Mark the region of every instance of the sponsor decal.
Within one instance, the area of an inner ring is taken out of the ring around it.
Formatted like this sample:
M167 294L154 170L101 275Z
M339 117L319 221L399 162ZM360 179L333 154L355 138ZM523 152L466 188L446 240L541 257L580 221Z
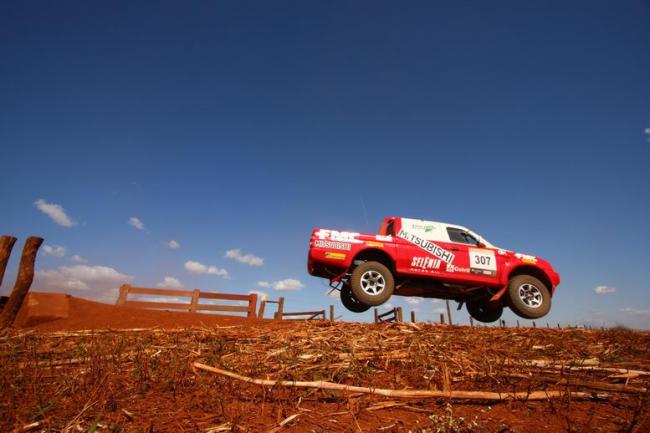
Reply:
M470 269L468 268L464 268L456 266L452 264L447 264L446 269L446 271L452 273L456 272L465 273L470 273Z
M486 249L469 248L469 253L470 269L473 274L496 276L497 266L494 251Z
M367 241L366 244L368 246L376 247L380 247L380 248L384 247L384 244L380 242L371 241Z
M376 237L375 237L377 241L386 242L392 242L393 240L392 236L390 235L385 236L383 235L376 235Z
M354 232L339 231L333 230L321 229L314 234L321 240L329 240L342 242L357 243L363 242L356 238L361 234Z
M426 233L432 233L436 226L432 225L412 224L412 226L411 227L416 230L421 230L425 232Z
M325 252L325 258L330 259L341 260L345 260L347 255L345 253L331 252L327 251L329 252Z
M410 267L413 268L417 268L420 270L435 270L439 269L442 262L440 259L436 259L431 257L421 257L417 256L413 258Z
M525 254L517 253L516 252L515 257L516 257L522 261L522 262L532 264L536 264L538 260L535 256Z
M349 243L332 241L324 240L316 240L315 242L315 246L321 248L325 248L343 250L347 250L347 251L351 250L351 244Z
M455 255L449 251L448 251L431 241L423 239L418 236L401 229L398 236L414 244L425 251L431 254L437 258L447 263L451 264L455 260Z

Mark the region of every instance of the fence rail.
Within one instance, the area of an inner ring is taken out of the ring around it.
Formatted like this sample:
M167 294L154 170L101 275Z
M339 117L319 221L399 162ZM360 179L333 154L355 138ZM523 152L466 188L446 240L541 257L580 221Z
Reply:
M402 311L402 307L396 307L386 312L381 314L377 308L374 309L374 313L375 323L398 322L403 322Z
M263 299L261 302L258 314L258 319L263 319L266 307L266 304L277 304L277 310L273 315L274 320L283 320L288 317L297 318L305 320L327 320L326 310L291 312L284 312L285 297L281 297L277 300L273 300ZM334 306L330 304L329 311L330 321L334 321Z
M208 292L203 292L199 290L186 290L164 289L133 287L129 285L124 285L120 287L120 292L116 305L138 308L149 309L173 309L186 310L192 312L203 311L226 312L236 312L245 313L248 318L253 319L257 317L256 313L257 305L257 294L254 293L246 295ZM148 301L140 300L134 301L128 299L129 295L148 295L178 297L185 297L190 298L190 303ZM248 305L237 306L233 305L199 304L201 299L223 300L234 301L246 301Z

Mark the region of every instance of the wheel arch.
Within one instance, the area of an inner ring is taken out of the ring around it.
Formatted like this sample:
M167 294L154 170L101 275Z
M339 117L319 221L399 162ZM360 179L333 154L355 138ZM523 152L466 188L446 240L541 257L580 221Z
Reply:
M537 267L529 265L521 265L511 270L507 277L506 286L513 277L520 275L529 275L538 279L545 285L552 298L554 292L554 288L551 280L547 273L543 270Z
M395 263L393 258L386 252L382 250L374 248L366 248L355 255L352 261L352 265L350 271L356 267L355 262L360 260L365 262L368 261L375 261L380 263L387 267L395 275Z

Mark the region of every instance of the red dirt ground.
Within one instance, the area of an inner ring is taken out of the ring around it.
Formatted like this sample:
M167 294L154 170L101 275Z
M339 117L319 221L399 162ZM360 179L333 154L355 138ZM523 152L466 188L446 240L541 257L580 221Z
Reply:
M37 421L34 431L161 432L380 432L447 433L492 432L650 432L648 393L613 392L560 384L560 380L578 380L622 387L621 381L603 372L556 370L531 366L528 361L539 359L568 366L580 364L585 359L595 360L598 366L650 371L650 334L623 330L606 331L482 328L454 326L340 323L313 321L257 322L238 317L132 309L107 305L62 295L32 294L32 311L22 310L16 328L0 337L0 431L11 431ZM252 377L289 380L321 380L375 388L406 389L445 389L501 392L555 390L607 393L602 399L560 399L534 402L516 401L485 403L439 399L401 399L309 389L262 387L192 369L194 360ZM648 388L650 375L629 379L630 388Z

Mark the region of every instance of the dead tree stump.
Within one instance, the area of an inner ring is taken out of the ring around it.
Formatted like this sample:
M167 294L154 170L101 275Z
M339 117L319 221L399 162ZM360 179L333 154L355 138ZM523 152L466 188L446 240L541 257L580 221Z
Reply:
M15 285L7 303L0 313L0 329L6 328L12 325L19 310L31 286L34 275L34 266L37 253L39 248L43 242L43 238L31 236L25 242Z
M1 236L0 239L0 286L2 283L6 267L13 247L16 241L16 238L12 236Z

